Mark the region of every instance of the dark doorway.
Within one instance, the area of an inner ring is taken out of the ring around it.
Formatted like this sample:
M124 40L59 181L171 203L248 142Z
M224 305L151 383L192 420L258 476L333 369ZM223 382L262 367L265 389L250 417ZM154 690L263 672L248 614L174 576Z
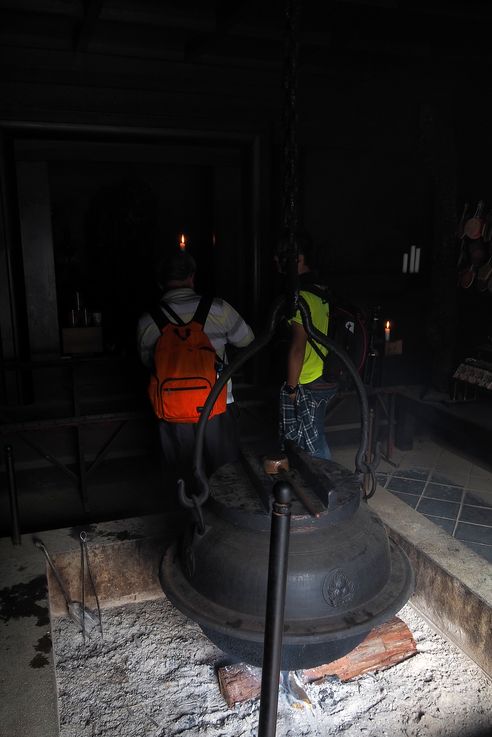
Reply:
M137 317L158 298L157 265L166 253L178 248L182 234L198 265L197 290L226 298L249 319L255 307L251 302L254 258L252 246L249 204L245 193L247 174L239 147L162 146L55 142L38 147L36 155L48 161L48 187L51 206L52 235L59 325L64 328L73 324L72 309L86 308L88 315L101 312L104 329L104 351L120 353L133 350Z

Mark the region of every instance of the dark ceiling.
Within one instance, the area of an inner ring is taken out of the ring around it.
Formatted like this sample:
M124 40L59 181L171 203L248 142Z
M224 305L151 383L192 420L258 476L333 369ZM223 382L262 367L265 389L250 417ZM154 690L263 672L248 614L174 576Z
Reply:
M4 60L15 47L131 57L215 64L224 62L245 65L277 65L281 59L285 16L285 2L278 0L133 0L0 0L0 37ZM409 2L404 0L306 0L302 5L302 35L303 63L329 70L332 57L390 58L405 57L431 60L439 54L451 59L488 58L492 25L492 7L490 2L426 0Z
M0 0L0 120L7 125L18 121L127 126L183 130L246 131L275 128L281 119L287 0ZM373 123L383 131L382 109L388 105L401 106L399 120L405 122L407 101L445 100L457 117L473 118L474 124L489 127L488 117L475 114L491 108L487 93L492 77L492 4L487 0L299 0L300 14L299 90L302 134L306 139L339 125L333 136L344 139L346 122L338 122L337 110L352 110L346 118L356 122L373 110ZM345 137L354 139L352 130Z

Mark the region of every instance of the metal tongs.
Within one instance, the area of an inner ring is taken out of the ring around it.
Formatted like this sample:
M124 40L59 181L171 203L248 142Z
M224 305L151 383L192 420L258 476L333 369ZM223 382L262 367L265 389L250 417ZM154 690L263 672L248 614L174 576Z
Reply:
M87 533L81 530L80 535L81 563L81 581L82 603L82 632L85 644L86 632L86 615L89 615L90 627L91 633L94 628L94 620L99 629L103 638L103 629L100 605L90 564L87 546ZM95 619L94 615L85 605L85 568L86 568L96 603L98 616L98 620Z
M93 585L98 611L98 617L92 611L85 607L85 587L83 586L82 596L83 602L72 600L69 595L67 589L44 544L39 538L33 538L33 542L36 547L42 551L64 598L69 616L77 625L79 629L82 633L85 641L86 634L90 636L95 629L99 628L102 636L102 623L98 597ZM81 547L82 545L82 533L84 536L84 544L86 539L86 532L81 533ZM92 575L90 573L91 582L93 583Z

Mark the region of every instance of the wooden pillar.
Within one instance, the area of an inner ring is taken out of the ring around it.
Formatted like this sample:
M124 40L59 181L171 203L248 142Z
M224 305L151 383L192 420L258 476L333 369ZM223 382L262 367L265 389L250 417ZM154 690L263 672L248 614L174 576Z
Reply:
M13 155L13 140L0 131L0 358L4 361L28 360L30 356L27 326L24 273L18 221L17 199L15 191L15 165ZM8 369L2 365L0 387L0 403L5 404L23 403L32 401L32 378L30 372Z
M50 197L47 164L43 162L18 162L17 169L20 221L26 292L26 297L31 353L33 357L59 356L60 347L55 272L51 218Z
M1 355L5 360L14 359L17 355L15 314L14 305L15 304L12 267L12 241L10 204L8 194L8 188L5 143L3 135L0 139L0 269L0 321Z
M247 306L244 296L248 293L245 287L245 281L249 276L247 268L243 234L244 230L243 222L240 162L238 156L238 161L228 165L214 166L213 209L214 230L213 257L213 278L215 282L216 295L227 300L243 315Z

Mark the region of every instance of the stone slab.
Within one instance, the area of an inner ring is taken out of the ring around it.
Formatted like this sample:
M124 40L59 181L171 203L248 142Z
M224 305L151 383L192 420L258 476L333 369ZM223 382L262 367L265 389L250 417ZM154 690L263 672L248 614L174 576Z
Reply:
M386 526L391 537L409 556L415 575L415 592L411 600L412 605L441 633L452 641L492 678L492 565L389 492L379 487L368 503L379 514Z

